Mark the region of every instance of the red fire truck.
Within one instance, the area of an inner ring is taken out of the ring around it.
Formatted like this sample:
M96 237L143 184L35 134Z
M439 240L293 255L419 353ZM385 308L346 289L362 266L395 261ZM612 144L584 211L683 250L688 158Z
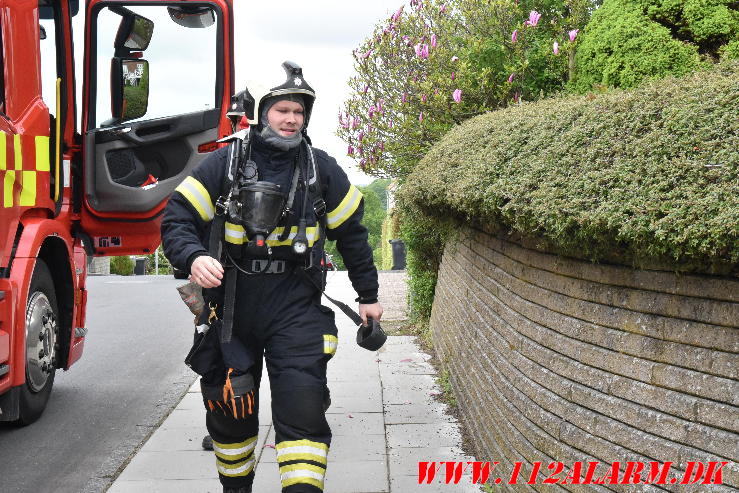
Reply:
M66 370L82 356L87 329L85 325L87 258L94 257L153 253L159 242L160 218L169 195L192 168L217 146L214 141L232 132L226 113L233 89L233 23L232 0L89 0L81 7L78 0L0 0L0 263L0 420L28 424L39 418L48 400L57 368ZM84 56L76 56L72 29L82 18L84 8ZM82 64L82 92L78 95L75 63Z

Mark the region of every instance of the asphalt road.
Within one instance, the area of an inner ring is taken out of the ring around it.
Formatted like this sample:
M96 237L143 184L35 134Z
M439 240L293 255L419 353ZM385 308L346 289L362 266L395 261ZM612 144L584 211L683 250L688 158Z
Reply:
M0 423L0 491L4 493L89 493L105 491L119 470L178 402L196 376L182 363L192 341L192 317L174 288L183 283L168 276L139 276L133 277L97 276L88 278L87 334L83 357L68 372L58 371L49 405L40 420L28 427L16 428Z

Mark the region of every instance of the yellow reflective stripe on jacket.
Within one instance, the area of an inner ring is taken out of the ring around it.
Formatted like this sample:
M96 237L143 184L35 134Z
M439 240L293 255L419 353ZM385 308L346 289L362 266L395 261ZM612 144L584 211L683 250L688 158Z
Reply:
M214 208L213 203L207 190L195 177L188 176L174 191L181 193L195 209L203 220L208 221L212 220L214 216Z
M338 346L338 338L335 336L327 334L323 334L324 344L324 354L335 354Z
M347 193L339 205L327 214L327 225L329 229L333 229L337 228L347 220L357 209L363 197L362 193L353 185L351 185Z
M220 474L230 477L237 477L246 476L253 471L255 460L252 458L247 461L243 461L235 464L228 464L216 459L216 465Z
M282 487L285 488L294 484L303 483L312 485L322 489L324 484L325 469L319 466L303 463L280 466L280 472Z
M240 245L249 242L243 227L229 222L225 222L225 239L228 243ZM267 242L268 246L287 246L291 245L294 238L296 237L298 230L298 226L292 226L287 239L280 241L279 238L284 231L284 227L277 227L267 238ZM306 235L308 240L308 244L311 248L315 242L320 238L320 231L318 226L306 228Z
M322 464L327 464L328 445L319 442L315 442L305 439L302 440L281 442L276 445L277 459L279 463L296 460L308 460Z
M224 444L214 441L213 444L215 454L222 459L232 461L239 459L243 459L251 455L254 450L256 445L257 437L255 436L245 441L231 444Z
M245 231L243 227L226 221L224 227L225 233L225 241L229 243L240 245L246 243L246 235Z

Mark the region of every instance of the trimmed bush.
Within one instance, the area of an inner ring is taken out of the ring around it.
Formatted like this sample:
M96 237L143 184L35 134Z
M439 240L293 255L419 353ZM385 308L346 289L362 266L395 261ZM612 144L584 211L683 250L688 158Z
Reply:
M398 199L436 219L451 217L538 239L543 246L559 253L598 260L616 257L620 262L640 265L667 262L671 269L735 274L739 265L739 121L736 103L739 99L739 63L732 62L684 78L663 80L629 92L620 90L598 95L565 97L513 107L476 117L451 130L427 155L405 183Z
M110 268L110 273L117 275L132 275L134 270L134 261L131 257L127 256L117 256L111 257Z
M663 78L670 75L681 76L689 73L699 68L702 62L698 51L698 47L675 38L669 29L645 15L637 5L629 0L605 0L602 6L596 10L581 37L580 43L576 55L576 76L573 85L578 92L586 92L598 84L609 87L630 88L635 87L646 80Z

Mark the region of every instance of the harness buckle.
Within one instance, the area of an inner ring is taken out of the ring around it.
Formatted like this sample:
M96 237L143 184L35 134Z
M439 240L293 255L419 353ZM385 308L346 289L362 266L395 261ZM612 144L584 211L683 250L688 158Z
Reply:
M323 198L318 199L313 202L314 211L317 217L322 217L326 212L326 204Z
M230 200L221 196L217 200L214 207L215 215L221 216L225 214L229 206Z

